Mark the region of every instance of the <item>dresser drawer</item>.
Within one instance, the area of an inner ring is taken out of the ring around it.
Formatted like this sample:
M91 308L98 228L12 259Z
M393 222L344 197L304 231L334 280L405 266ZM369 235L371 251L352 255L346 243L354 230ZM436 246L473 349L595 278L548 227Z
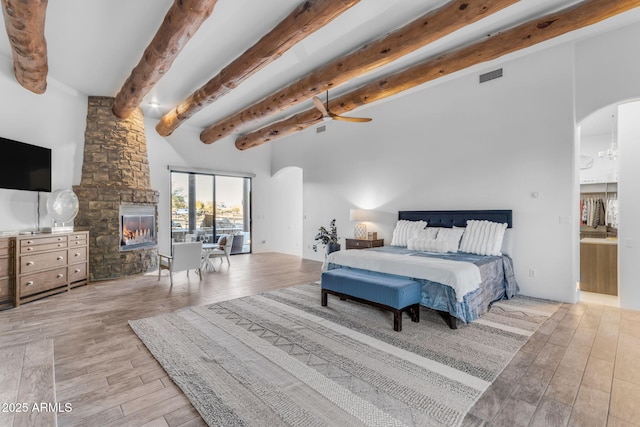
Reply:
M69 247L84 246L88 245L87 244L87 240L85 239L79 239L77 240L70 240L68 243Z
M0 277L4 277L9 276L12 274L13 266L13 259L11 258L0 258Z
M0 279L0 301L4 299L5 299L9 298L10 294L10 279L8 278L3 278L5 279Z
M69 264L72 264L78 262L82 262L86 260L87 258L87 248L85 245L84 247L72 248L71 247L68 251L68 260Z
M19 285L20 289L20 296L22 297L56 288L67 284L67 267L63 267L43 272L21 277Z
M58 251L38 254L20 256L20 274L28 274L32 272L43 270L60 266L67 266L67 250Z
M71 283L87 279L87 267L86 263L80 263L82 264L70 265L68 268L68 276Z
M71 234L68 237L69 241L71 242L71 241L84 239L85 240L87 239L88 233L84 232L85 233L80 232L79 233Z
M26 254L62 248L67 248L67 236L53 236L51 237L29 238L20 240L20 254Z

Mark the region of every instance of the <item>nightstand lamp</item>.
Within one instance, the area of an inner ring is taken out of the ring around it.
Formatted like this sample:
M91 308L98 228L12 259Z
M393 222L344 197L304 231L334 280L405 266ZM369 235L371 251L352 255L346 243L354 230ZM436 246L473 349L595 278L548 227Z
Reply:
M371 220L371 212L367 210L361 209L350 209L350 220L358 222L354 228L354 238L359 239L367 239L367 230L365 222Z

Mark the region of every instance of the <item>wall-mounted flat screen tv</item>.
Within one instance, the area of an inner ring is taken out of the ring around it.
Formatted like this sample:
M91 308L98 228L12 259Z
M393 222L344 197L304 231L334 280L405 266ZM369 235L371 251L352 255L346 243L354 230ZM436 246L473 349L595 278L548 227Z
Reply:
M0 138L0 188L20 190L51 192L51 149L28 144L1 137Z

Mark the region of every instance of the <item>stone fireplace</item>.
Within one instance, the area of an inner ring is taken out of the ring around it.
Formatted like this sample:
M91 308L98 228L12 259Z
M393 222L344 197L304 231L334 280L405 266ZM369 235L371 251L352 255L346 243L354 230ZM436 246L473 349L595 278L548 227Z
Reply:
M80 202L79 213L75 220L76 229L89 230L90 280L102 280L138 274L157 268L157 208L159 193L151 188L143 115L140 109L135 110L128 119L118 119L111 111L115 99L108 97L89 97L81 183L73 188ZM130 228L135 228L132 235Z

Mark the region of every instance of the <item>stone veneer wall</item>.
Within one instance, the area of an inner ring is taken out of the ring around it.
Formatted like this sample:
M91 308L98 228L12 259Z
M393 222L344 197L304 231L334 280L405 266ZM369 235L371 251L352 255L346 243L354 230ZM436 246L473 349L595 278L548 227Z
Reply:
M73 188L79 200L79 213L75 220L75 228L90 231L89 253L90 257L90 280L100 280L127 276L144 272L157 268L157 247L120 252L120 204L157 206L159 193L151 188L143 115L140 109L136 109L129 118L122 120L113 115L112 110L114 98L106 97L89 97L81 183ZM156 237L157 235L157 207L156 209Z

